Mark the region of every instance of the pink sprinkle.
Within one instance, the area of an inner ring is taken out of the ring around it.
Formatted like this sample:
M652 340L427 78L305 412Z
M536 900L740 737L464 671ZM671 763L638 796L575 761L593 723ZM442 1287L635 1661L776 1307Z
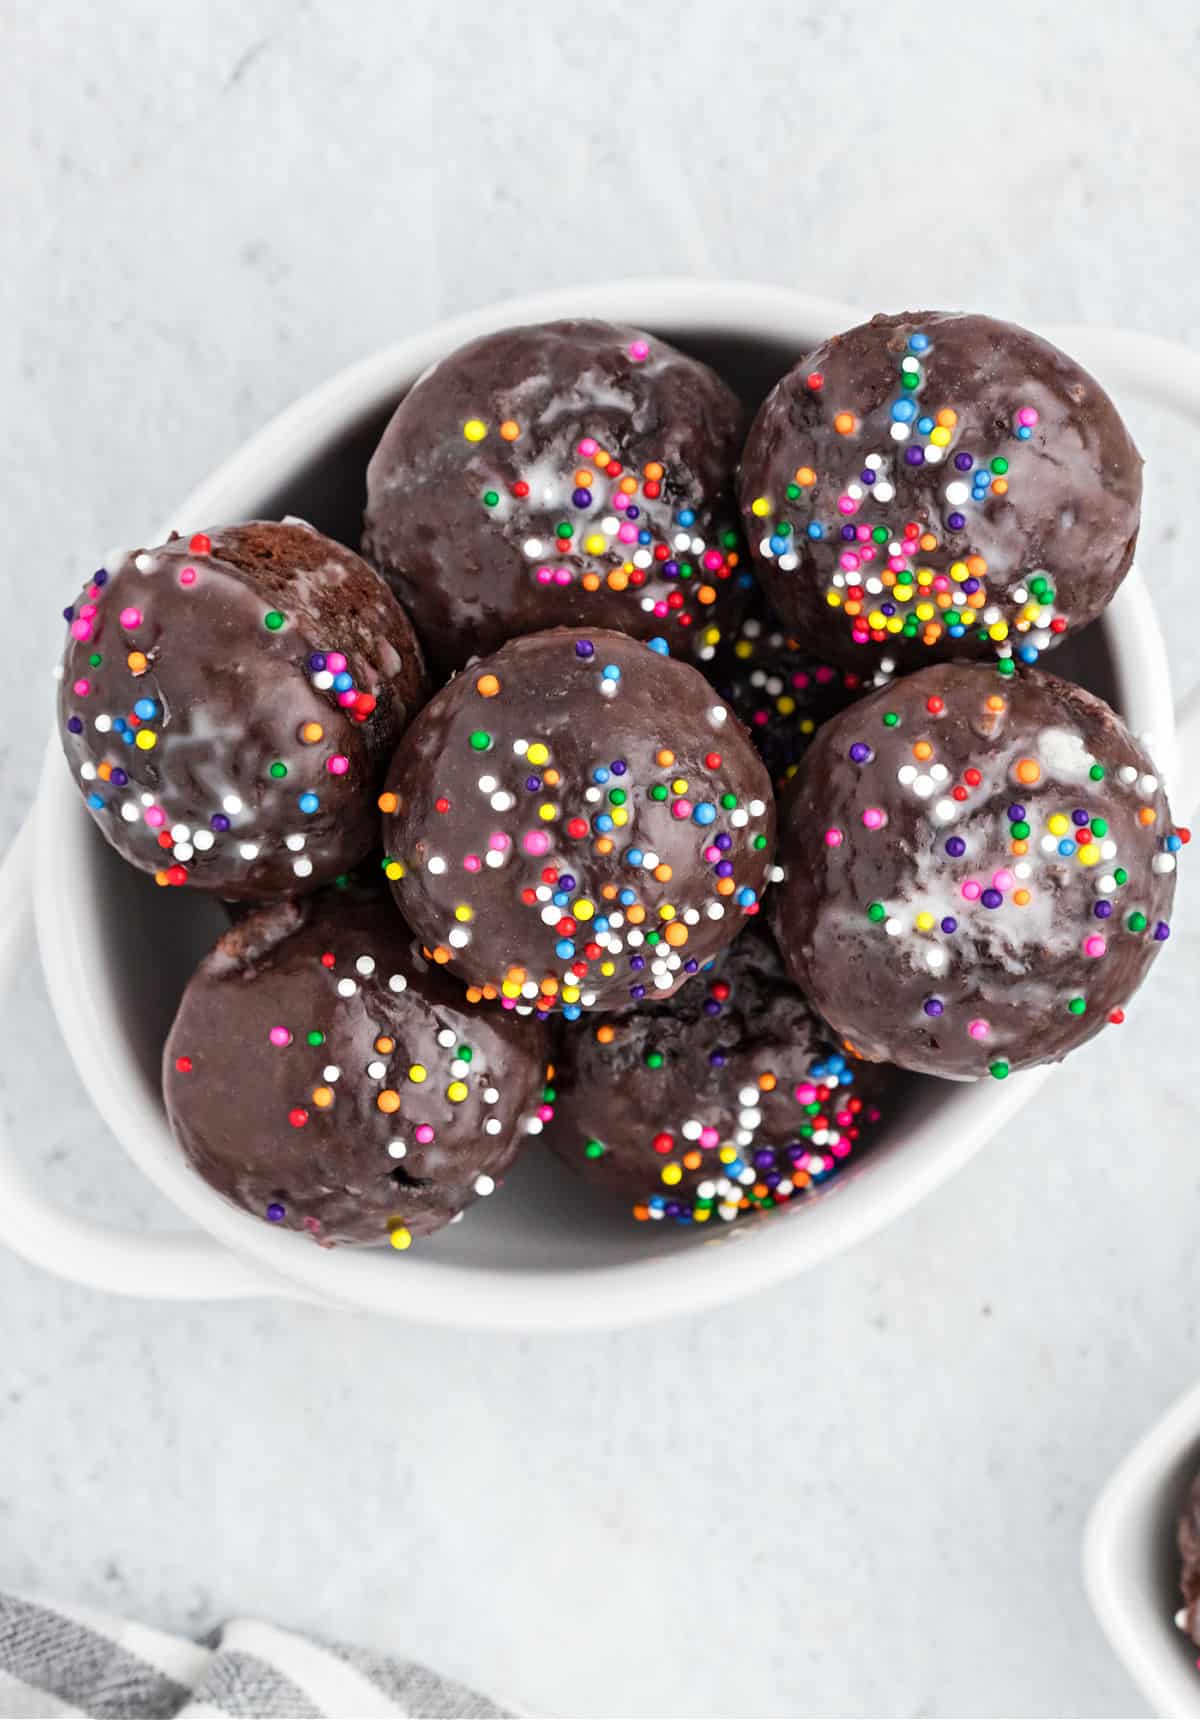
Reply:
M813 1083L800 1083L794 1090L797 1101L802 1104L812 1103L817 1098L817 1089Z
M638 340L631 344L628 350L630 358L635 362L642 362L647 358L649 350L647 342Z
M961 887L961 893L964 898L970 901L975 901L979 899L982 893L982 887L976 880L966 880Z
M551 841L549 834L541 830L536 829L525 833L523 840L523 845L526 852L535 856L543 855L550 849Z
M291 1043L292 1035L286 1026L276 1025L269 1030L269 1039L271 1044L278 1047L284 1047Z
M831 1149L834 1155L839 1158L843 1158L849 1154L851 1150L851 1143L841 1138L840 1140L832 1144Z
M631 543L636 542L638 534L636 526L630 522L625 522L619 527L617 535L619 540L624 543Z
M714 864L722 858L722 851L713 845L709 845L703 851L703 856L706 861Z
M303 1223L304 1227L311 1233L315 1235L319 1233L321 1229L321 1224L320 1220L313 1216L304 1217Z
M1105 954L1107 946L1104 937L1094 934L1084 938L1083 948L1086 955L1093 958L1099 958Z
M843 495L838 500L837 506L840 512L844 515L848 515L853 514L856 510L856 504L853 499L848 496Z
M900 556L889 556L888 562L889 570L898 573L902 573L906 571L906 559Z
M329 773L335 776L345 775L349 769L349 759L344 755L336 754L330 756L326 762L326 768Z
M186 586L190 586L195 583L197 576L197 569L193 566L189 565L181 569L178 578L181 585Z
M990 1031L990 1023L986 1020L979 1017L970 1021L968 1025L968 1032L970 1037L975 1040L982 1040L987 1038Z
M933 585L934 589L940 592L949 591L951 581L944 575L939 575L934 578Z
M876 807L869 807L862 812L862 822L868 829L875 830L883 828L886 823L886 814L883 809Z
M665 600L658 600L655 604L653 612L657 618L665 617L669 612L668 607Z
M428 1124L420 1124L415 1128L414 1133L415 1139L422 1144L427 1144L433 1140L435 1132L432 1126Z
M354 706L357 699L357 695L353 689L347 689L338 693L337 697L337 701L340 707L347 708Z
M722 563L722 557L719 551L712 549L706 551L702 559L705 570L714 571L719 569Z
M77 679L73 685L73 690L75 694L82 697L87 696L90 691L90 683L85 679Z
M622 511L629 507L633 499L624 492L618 491L611 499L611 504L617 511Z
M81 616L72 621L70 625L71 634L76 640L86 641L91 639L93 632L91 622Z
M489 836L488 846L491 851L500 852L507 851L510 845L510 838L504 832L494 832Z
M541 1121L545 1123L551 1121L554 1116L554 1109L552 1105L545 1105L538 1107L537 1114Z
M165 822L165 815L162 809L156 806L145 809L144 820L151 828L161 828Z
M86 619L90 619L94 618L97 612L97 605L93 601L80 606L79 614Z
M1015 881L1012 872L1007 869L999 869L993 876L993 885L997 890L1004 892L1011 888Z
M856 538L858 542L865 543L869 541L871 528L864 523L860 523L856 529Z
M536 578L539 583L545 585L551 583L553 577L551 569L547 566L541 566L536 571Z
M857 571L861 565L860 558L857 554L851 551L845 551L840 557L840 564L843 569L847 571Z
M826 830L824 837L825 842L828 847L833 848L839 847L842 843L843 839L843 832L834 826Z
M1038 414L1035 408L1028 407L1020 409L1017 415L1018 423L1023 426L1031 427L1038 422Z
M716 1128L709 1126L702 1129L699 1139L700 1145L705 1148L712 1148L718 1146L720 1139L720 1133Z
M467 854L463 860L463 866L468 872L475 873L479 871L482 863L480 857L475 854Z
M560 586L565 586L571 583L572 576L570 570L565 567L560 567L554 571L554 582Z
M341 652L331 652L326 654L326 669L335 674L345 671L347 664L347 658Z
M577 447L580 454L589 457L597 451L598 445L595 439L589 437L585 437L578 443Z
M818 685L824 685L834 679L835 672L832 668L825 666L819 666L815 672L815 679ZM797 679L797 684L802 686L807 684L806 680Z
M142 612L135 607L126 607L120 613L119 619L121 627L132 630L141 626L143 619Z
M684 798L678 798L672 804L671 810L674 817L680 820L690 817L692 810L692 803Z
M841 1110L835 1113L835 1120L840 1128L846 1128L850 1126L853 1120L853 1114L847 1110Z

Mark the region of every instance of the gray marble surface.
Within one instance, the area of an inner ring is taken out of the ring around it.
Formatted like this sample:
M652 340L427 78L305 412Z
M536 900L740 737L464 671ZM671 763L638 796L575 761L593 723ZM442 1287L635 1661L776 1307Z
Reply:
M957 1179L888 1232L809 1277L704 1319L579 1341L453 1336L274 1304L182 1308L105 1299L51 1280L0 1247L0 1580L189 1630L241 1610L415 1654L536 1710L573 1714L1116 1715L1143 1709L1091 1620L1078 1577L1079 1532L1091 1497L1131 1440L1200 1370L1195 1239L1200 1232L1195 1046L1200 900L1185 879L1177 937L1126 1028L1076 1057L1044 1098ZM999 11L788 3L684 8L271 3L7 3L1 10L0 408L5 672L0 679L0 842L9 840L33 792L61 606L98 549L135 538L265 417L345 362L444 313L543 285L638 272L761 277L875 308L957 303L1037 322L1118 323L1200 343L1196 14L1190 5L1015 5ZM32 966L3 1010L0 1119L62 1199L109 1219L165 1217L83 1097ZM1168 422L1137 412L1134 425L1150 463L1142 563L1165 610L1178 689L1200 680L1193 518L1199 449Z

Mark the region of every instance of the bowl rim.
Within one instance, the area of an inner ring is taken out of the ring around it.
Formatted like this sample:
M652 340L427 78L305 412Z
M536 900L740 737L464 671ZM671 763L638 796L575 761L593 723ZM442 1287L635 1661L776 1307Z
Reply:
M98 935L76 909L64 881L85 864L90 825L51 733L35 808L35 912L41 961L58 1023L89 1094L125 1150L174 1205L239 1256L318 1298L432 1324L477 1329L537 1331L600 1330L706 1310L807 1269L866 1238L917 1203L967 1161L1055 1072L1052 1064L997 1082L967 1084L896 1151L883 1152L830 1198L766 1225L725 1227L718 1236L670 1255L569 1269L478 1265L410 1251L399 1270L388 1250L317 1250L306 1236L276 1229L233 1207L191 1171L174 1145L157 1093L127 1056L114 1057L105 1035ZM673 280L668 278L569 287L502 301L434 325L355 362L296 400L252 436L191 492L156 537L251 514L254 497L270 493L414 380L430 363L475 336L516 323L590 314L679 335L709 333L804 345L865 318L859 309L785 288L732 281ZM1138 730L1153 729L1164 775L1174 725L1165 648L1142 578L1135 567L1120 588L1104 620L1121 704ZM1087 351L1103 351L1103 332L1088 329Z

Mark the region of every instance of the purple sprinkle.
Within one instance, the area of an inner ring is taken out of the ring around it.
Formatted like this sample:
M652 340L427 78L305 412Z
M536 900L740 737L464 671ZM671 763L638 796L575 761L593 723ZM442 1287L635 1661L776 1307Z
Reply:
M923 449L919 446L910 446L905 453L906 463L912 466L918 466L924 464L924 454Z
M866 743L856 742L850 747L849 756L854 763L866 763L871 757L871 749Z
M1026 814L1026 807L1022 804L1018 803L1014 803L1009 806L1007 815L1011 823L1024 821Z
M881 612L886 616L893 616L896 612L896 608L894 604L886 602L881 605Z
M703 1007L704 1013L711 1016L718 1016L721 1012L721 1004L715 999L710 997L705 1000Z
M326 666L326 657L324 653L319 652L315 652L309 655L309 668L314 672L319 672L324 670Z
M680 570L679 563L672 558L662 564L661 571L666 577L677 577Z
M69 622L73 620L75 615L74 606L68 605L62 612L64 619Z
M945 851L954 858L960 857L965 853L966 843L961 837L954 836L947 839L945 843Z
M286 1214L286 1210L284 1206L276 1202L269 1204L266 1210L266 1216L267 1220L273 1223L278 1223L283 1220Z
M718 1068L723 1068L727 1061L726 1054L720 1050L714 1050L709 1055L709 1061L711 1067Z
M635 506L628 506L625 511L625 517L630 520L636 520L639 516L640 510Z
M582 509L587 507L591 504L592 498L592 494L590 490L583 488L578 488L573 491L572 499L573 505L577 508Z
M645 995L645 987L641 985L635 985L630 988L630 997L635 1000L641 1000Z
M535 775L530 775L525 780L525 786L528 791L533 792L537 792L541 787L541 778Z
M630 967L631 971L638 972L643 971L645 964L645 958L639 955L635 955L630 958Z
M576 642L575 649L577 657L584 659L590 659L594 654L594 646L590 640L580 640Z
M1170 935L1170 929L1168 923L1164 921L1159 921L1156 926L1154 934L1155 941L1164 941L1168 939Z
M84 726L82 721L78 716L73 716L68 719L67 727L71 733L78 734L82 732Z
M973 458L969 453L963 452L959 452L955 457L954 463L957 470L964 472L970 470L973 464Z
M870 469L863 469L860 474L861 481L866 484L871 485L876 481L876 473Z
M944 1012L944 1005L943 1001L935 997L931 997L924 1002L924 1012L931 1017L940 1017Z
M222 813L217 813L212 816L210 822L212 827L215 831L222 832L228 831L230 827L230 821L228 817Z
M558 881L559 887L564 890L569 891L576 889L577 881L575 876L569 873L562 873Z
M612 774L619 776L625 774L627 768L626 761L619 759L611 762L610 767Z
M125 786L128 782L128 777L124 770L120 768L114 768L112 772L111 779L114 786L121 787Z
M858 535L856 529L853 525L845 524L841 529L841 536L844 541L854 541Z
M732 875L734 869L733 864L730 860L722 860L715 867L716 875L720 877L728 877Z
M694 958L690 958L684 965L683 971L689 974L693 974L697 972L699 967L698 961Z
M980 587L980 583L978 579L972 577L963 582L963 590L968 595L974 594Z
M991 909L995 909L1002 905L1003 897L999 891L989 888L982 893L981 900L984 907Z
M728 833L722 832L715 839L715 846L724 853L732 847L732 838Z
M954 933L957 928L957 923L956 919L950 916L945 916L941 922L941 930L948 935Z
M1112 904L1106 900L1101 900L1095 903L1093 911L1095 917L1106 919L1112 915Z
M102 586L107 583L108 575L106 569L100 568L93 575L93 583L98 586Z
M965 526L965 517L959 512L955 511L948 515L947 523L949 528L954 531L961 531Z
M754 1164L761 1169L769 1169L775 1164L775 1156L770 1149L763 1148L758 1150L754 1156Z
M1085 810L1077 808L1072 811L1072 819L1076 826L1082 827L1089 822L1089 815Z

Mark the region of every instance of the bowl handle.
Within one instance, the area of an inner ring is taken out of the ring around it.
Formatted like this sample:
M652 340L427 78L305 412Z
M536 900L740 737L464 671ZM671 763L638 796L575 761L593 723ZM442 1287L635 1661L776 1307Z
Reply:
M268 1295L299 1296L286 1282L252 1266L202 1231L146 1233L97 1225L56 1206L36 1188L6 1134L0 1127L0 1238L28 1260L65 1278L109 1292L174 1299L221 1299ZM0 996L11 990L22 949L32 938L32 819L30 815L0 865Z

